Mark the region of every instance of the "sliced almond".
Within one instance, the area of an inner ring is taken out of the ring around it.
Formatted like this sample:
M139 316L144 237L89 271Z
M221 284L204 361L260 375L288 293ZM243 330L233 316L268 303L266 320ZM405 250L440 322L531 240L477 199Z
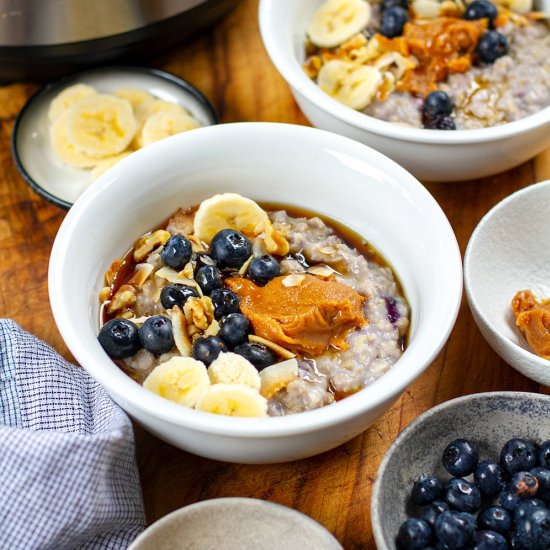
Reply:
M319 252L326 255L334 255L336 251L336 249L332 246L326 246L319 248Z
M153 265L146 263L136 264L134 274L128 283L136 286L139 288L141 288L150 275L154 269Z
M132 321L135 324L139 326L143 325L144 324L146 320L150 318L150 316L142 316L140 317L133 317L128 320Z
M196 262L191 260L185 266L178 274L178 277L183 277L189 279L194 279L194 272L196 264Z
M254 258L254 255L251 255L242 266L238 272L240 276L244 276L247 272L250 264Z
M291 274L287 276L282 280L282 284L286 287L291 287L300 286L305 278L305 274Z
M187 322L182 310L177 306L172 307L172 315L171 317L174 340L177 348L181 355L185 357L190 357L192 354L192 344L189 337L187 329Z
M295 354L286 349L279 345L256 335L249 335L249 340L250 342L262 344L273 351L281 357L285 359L290 359L295 357Z
M306 272L323 278L327 278L333 275L339 273L329 266L324 264L308 267Z
M285 388L298 377L298 364L297 360L293 358L270 366L260 371L261 388L260 391L261 395L268 399L269 399L278 392Z
M140 262L148 256L151 251L157 247L166 243L171 236L169 232L164 230L158 230L140 238L134 245L134 257L135 261Z
M218 334L220 327L218 321L214 319L210 324L204 333L204 337L210 336L214 336Z
M192 251L196 253L201 252L205 252L207 251L207 247L206 243L205 243L199 239L194 235L188 235L187 238L191 243L192 247Z
M155 276L168 280L169 282L191 286L195 288L200 289L198 283L194 280L183 277L181 277L179 273L172 269L167 267L163 267L155 272Z

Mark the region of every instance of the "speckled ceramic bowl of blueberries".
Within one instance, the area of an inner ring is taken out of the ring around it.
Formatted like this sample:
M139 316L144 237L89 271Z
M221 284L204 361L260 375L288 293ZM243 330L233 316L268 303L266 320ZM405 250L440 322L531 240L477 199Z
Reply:
M550 397L538 394L514 392L493 392L470 395L451 400L429 410L412 422L394 442L381 463L373 491L371 517L378 550L444 548L452 549L473 548L478 550L515 548L539 550L550 548L550 416Z

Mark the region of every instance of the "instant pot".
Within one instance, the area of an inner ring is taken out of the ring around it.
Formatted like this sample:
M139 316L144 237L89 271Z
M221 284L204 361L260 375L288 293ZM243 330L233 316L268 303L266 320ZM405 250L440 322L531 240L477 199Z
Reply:
M187 38L210 25L237 4L238 0L0 0L0 80L4 83L14 80L27 79L50 79L77 68L124 60L140 62L146 57Z

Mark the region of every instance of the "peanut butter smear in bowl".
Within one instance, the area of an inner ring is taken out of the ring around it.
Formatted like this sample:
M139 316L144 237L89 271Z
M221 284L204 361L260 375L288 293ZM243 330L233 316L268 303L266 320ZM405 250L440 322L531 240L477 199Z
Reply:
M242 311L249 319L257 335L280 345L292 351L314 357L320 355L331 347L345 349L349 347L345 340L350 331L368 324L361 309L365 298L348 286L333 280L324 280L313 275L306 274L275 277L263 288L244 278L227 279L228 286L240 297Z
M529 289L517 292L512 301L512 309L516 317L516 324L527 340L534 353L545 359L550 360L550 299L543 299L539 301Z

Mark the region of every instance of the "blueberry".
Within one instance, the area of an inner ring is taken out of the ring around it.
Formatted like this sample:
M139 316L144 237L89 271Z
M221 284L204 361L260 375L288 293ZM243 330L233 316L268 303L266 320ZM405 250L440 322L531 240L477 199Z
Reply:
M504 535L508 534L512 528L512 518L509 512L501 506L491 506L481 511L477 519L477 524L480 529L496 531Z
M455 511L445 511L438 516L435 525L435 531L438 541L446 548L450 550L461 550L468 547L472 541L474 533L474 523L470 515Z
M533 475L537 478L539 484L539 488L537 493L537 497L550 504L550 468L538 466L530 470Z
M443 486L440 480L434 476L420 475L414 482L413 488L411 493L411 497L414 503L423 506L431 503L441 497L443 490Z
M168 310L177 305L181 308L190 297L199 297L197 290L195 288L181 284L173 283L165 286L162 290L160 296L160 300L163 307Z
M509 539L509 545L512 550L524 550L525 548L521 543L519 538L519 534L517 532L513 532Z
M221 274L217 267L210 265L206 265L199 268L195 276L195 280L199 285L205 295L210 295L213 290L219 288L223 288L223 282Z
M520 502L514 511L514 519L516 526L527 513L531 509L540 507L542 508L546 507L544 502L537 498L533 498Z
M137 326L132 322L128 320L120 318L116 318L109 321L103 325L98 335L99 342L107 354L114 359L121 359L129 357L135 354L141 347L139 339Z
M474 543L473 550L508 550L508 544L506 538L502 534L489 530L477 531L474 536Z
M480 60L484 63L492 64L499 58L507 54L509 49L507 38L499 32L494 30L492 30L483 34L479 40L477 47L477 53Z
M408 15L406 10L398 6L392 6L384 10L382 17L382 21L380 29L381 34L389 38L393 38L402 35L405 23L408 21Z
M450 480L449 479L445 493L445 501L453 508L459 511L472 513L478 509L481 503L481 495L479 489L473 484L461 478L455 478Z
M535 447L532 443L522 439L514 438L505 443L501 451L500 458L500 464L507 473L511 475L520 471L528 471L536 466L537 459Z
M424 100L422 110L423 117L429 119L451 114L452 110L452 104L448 95L442 91L434 91L427 95Z
M504 489L500 492L499 499L500 505L508 511L513 512L517 506L521 503L521 500L507 484Z
M380 4L381 10L384 11L390 8L395 7L399 7L405 10L408 10L408 0L382 0Z
M239 313L240 301L237 295L232 290L224 288L219 288L212 290L210 297L214 306L214 316L218 321L223 317L232 313Z
M222 352L227 352L228 350L225 344L221 338L217 336L209 336L207 337L199 337L194 343L192 353L193 358L204 363L208 367L218 356Z
M431 543L433 536L430 526L422 520L418 519L408 519L402 523L399 529L396 541L397 547L402 550L421 550L426 548Z
M252 363L259 371L275 363L275 357L272 352L263 345L256 343L244 343L235 347L234 352L242 356Z
M262 255L253 259L250 264L248 270L248 275L250 279L258 285L263 286L272 279L280 275L280 267L276 259L270 255Z
M433 528L435 527L435 523L436 519L441 513L450 509L447 503L440 500L436 500L426 507L422 513L421 518Z
M174 346L174 340L171 321L167 317L161 316L154 316L148 318L143 324L139 330L139 337L142 347L153 354L159 356L171 350Z
M491 2L487 0L475 0L467 6L464 15L464 19L469 20L477 20L485 18L489 19L489 25L493 28L494 21L498 14L498 11L495 5Z
M522 500L532 497L537 493L539 486L538 480L534 475L529 472L516 472L507 487Z
M539 466L550 469L550 441L546 441L540 445L538 452L538 462Z
M444 450L442 459L443 465L448 472L454 476L465 476L473 473L478 463L479 455L477 448L472 442L462 439L458 439L451 442Z
M238 231L231 229L225 229L218 232L213 238L211 242L211 255L221 269L226 268L240 268L251 255L252 251L252 246L248 238Z
M191 258L192 252L191 242L182 235L178 234L173 236L165 243L160 256L165 265L176 270L182 270Z
M530 550L548 550L550 547L550 509L537 507L529 510L523 518L519 521L517 526L520 543Z
M427 129L444 130L456 130L456 125L454 119L450 116L447 115L443 116L439 116L428 120L425 126Z
M504 487L505 483L503 470L496 462L489 460L484 460L479 463L475 470L474 475L475 481L482 493L488 496L496 496Z
M250 323L246 317L240 313L233 313L221 318L219 322L220 328L218 334L228 346L233 347L241 344L246 341L250 330Z

